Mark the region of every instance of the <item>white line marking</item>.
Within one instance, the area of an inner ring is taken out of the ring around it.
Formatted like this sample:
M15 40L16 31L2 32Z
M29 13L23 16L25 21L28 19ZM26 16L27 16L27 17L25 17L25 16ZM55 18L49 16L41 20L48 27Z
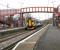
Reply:
M11 50L15 50L20 44L24 42L28 39L35 35L37 33L42 30L46 27L48 26L49 25L46 26L40 30L31 35L23 40L17 43L17 45Z

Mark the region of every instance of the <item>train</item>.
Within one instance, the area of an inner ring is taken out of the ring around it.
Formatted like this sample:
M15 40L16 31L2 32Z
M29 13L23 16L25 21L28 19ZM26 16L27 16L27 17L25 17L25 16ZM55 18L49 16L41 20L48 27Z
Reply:
M24 29L34 29L38 27L41 27L42 25L43 24L39 21L31 17L27 17L25 21L26 28Z

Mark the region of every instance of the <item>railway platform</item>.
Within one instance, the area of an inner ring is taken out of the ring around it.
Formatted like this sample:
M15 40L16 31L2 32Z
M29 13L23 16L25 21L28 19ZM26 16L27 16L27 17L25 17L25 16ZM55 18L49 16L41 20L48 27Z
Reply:
M60 50L60 29L56 27L54 27L51 25L50 25L48 30L47 31L46 33L45 31L45 35L40 38L37 42L34 48L34 50Z
M47 26L44 28L35 33L33 34L35 35L32 35L26 39L18 43L12 50L60 50L60 29L56 27L55 27L51 24L48 26Z

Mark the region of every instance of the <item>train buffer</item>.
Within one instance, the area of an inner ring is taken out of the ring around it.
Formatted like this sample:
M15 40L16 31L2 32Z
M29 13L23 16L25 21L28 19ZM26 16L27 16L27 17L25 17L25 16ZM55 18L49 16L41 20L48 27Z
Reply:
M27 39L25 39L22 41L18 43L17 44L12 50L60 50L60 30L58 28L54 27L50 24L47 29L47 27L46 27L37 32L35 33L37 34L30 36L32 37L28 37Z

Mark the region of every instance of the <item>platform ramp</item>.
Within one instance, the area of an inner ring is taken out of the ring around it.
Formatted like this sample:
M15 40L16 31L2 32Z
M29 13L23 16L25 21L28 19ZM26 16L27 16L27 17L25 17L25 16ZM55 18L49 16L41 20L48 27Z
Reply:
M30 36L23 40L19 42L18 43L12 50L33 50L34 47L38 39L45 33L49 26L48 24L47 26L46 26L40 30L36 32Z

